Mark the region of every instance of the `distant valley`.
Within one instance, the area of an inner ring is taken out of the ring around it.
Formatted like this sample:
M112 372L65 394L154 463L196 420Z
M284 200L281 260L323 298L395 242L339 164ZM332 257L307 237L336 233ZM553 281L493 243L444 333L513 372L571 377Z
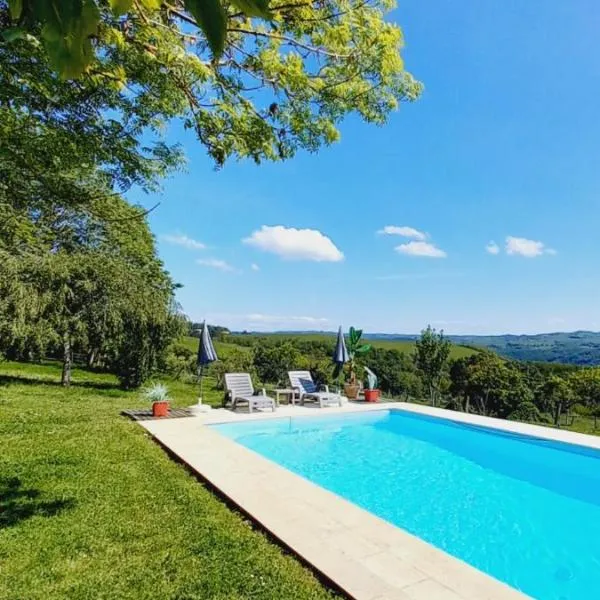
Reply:
M514 335L510 334L485 336L481 335L460 335L448 336L453 342L459 345L477 348L487 348L507 358L531 361L582 365L600 365L600 332L582 331L574 332L561 332L530 335ZM364 336L370 340L387 341L414 341L419 335L369 333ZM321 335L335 335L328 332L318 332ZM316 334L317 332L302 332L304 334ZM297 335L300 332L285 332Z
M538 334L534 335L502 335L488 336L470 335L448 336L451 340L457 344L476 347L485 347L505 357L518 360L584 365L600 365L600 333L588 331L576 331ZM367 337L374 339L417 339L416 335L401 335L371 334Z

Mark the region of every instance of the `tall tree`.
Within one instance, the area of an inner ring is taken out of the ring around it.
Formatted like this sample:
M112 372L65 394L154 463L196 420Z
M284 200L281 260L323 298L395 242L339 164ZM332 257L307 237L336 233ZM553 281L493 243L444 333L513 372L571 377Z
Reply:
M546 401L551 409L553 421L555 426L560 426L560 418L564 411L568 411L577 400L576 396L569 380L557 375L550 375L544 387Z
M420 372L432 406L436 406L436 401L438 400L441 380L449 358L451 347L451 341L444 337L443 331L438 332L429 325L426 329L421 332L421 336L416 342L415 359L415 363Z
M101 354L127 387L139 384L156 362L156 356L168 343L172 326L174 284L156 256L154 239L140 209L131 206L118 196L102 194L101 188L95 191L99 197L88 205L58 208L44 203L36 207L7 198L7 204L11 209L13 227L0 228L0 319L0 348L17 356L40 355L53 348L59 348L63 364L62 384L69 385L73 349ZM125 347L126 339L133 330L135 334Z

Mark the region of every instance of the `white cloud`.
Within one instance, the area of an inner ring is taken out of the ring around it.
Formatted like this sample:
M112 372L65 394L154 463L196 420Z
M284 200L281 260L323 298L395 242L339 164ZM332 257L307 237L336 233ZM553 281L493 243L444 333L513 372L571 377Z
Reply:
M397 246L396 245L395 250L400 253L412 256L416 256L434 258L444 258L447 256L446 252L431 243L422 241L413 241Z
M228 272L232 272L236 270L225 261L219 259L209 258L207 259L197 259L197 264L208 267Z
M309 325L322 325L328 323L328 319L323 317L301 316L288 316L253 313L254 314L244 315L247 320L252 323L261 323L278 324L293 323Z
M274 226L263 225L260 230L256 230L248 237L243 239L242 242L268 252L274 253L285 259L294 260L307 260L321 262L337 262L343 260L344 255L335 245L330 238L326 236L318 230L289 228L280 225Z
M494 241L490 241L487 245L485 249L489 254L496 255L500 253L500 248Z
M385 235L396 235L420 241L423 241L427 238L427 234L416 229L408 226L399 226L387 225L377 232L377 233Z
M252 271L259 271L260 269L260 268L256 263L252 263L250 268L251 268Z
M529 258L537 257L546 254L554 255L557 252L551 248L547 248L543 242L518 237L508 236L506 239L506 253L510 255L518 255Z
M191 238L184 234L167 234L160 237L169 244L179 245L191 250L201 250L206 248L205 244L196 240Z
M213 313L205 316L212 322L222 324L229 327L234 330L241 330L246 329L256 331L291 330L326 329L331 327L330 320L324 317L301 315L286 315L257 313L243 314L221 313Z

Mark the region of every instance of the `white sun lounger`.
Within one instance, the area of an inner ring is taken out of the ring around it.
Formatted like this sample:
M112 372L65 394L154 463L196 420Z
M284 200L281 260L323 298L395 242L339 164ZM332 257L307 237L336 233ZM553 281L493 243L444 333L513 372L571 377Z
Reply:
M275 400L267 396L264 387L261 395L254 395L254 389L251 377L248 373L226 373L225 378L226 388L230 395L232 404L230 409L234 410L240 401L248 403L250 414L255 408L259 409L268 408L275 412L276 408L276 404Z
M342 406L342 396L329 392L328 386L321 386L321 390L313 381L312 377L309 371L290 371L288 374L291 388L297 391L302 405L306 400L318 402L320 407L335 405Z

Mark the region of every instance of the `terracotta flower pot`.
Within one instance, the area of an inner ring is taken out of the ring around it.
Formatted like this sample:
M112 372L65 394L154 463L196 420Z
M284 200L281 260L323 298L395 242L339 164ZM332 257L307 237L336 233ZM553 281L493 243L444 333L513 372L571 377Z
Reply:
M359 389L360 389L358 384L355 384L347 383L345 384L344 385L344 393L347 398L351 400L356 400L358 397Z
M380 397L380 390L378 389L365 389L364 392L365 401L370 402L378 402Z
M154 417L167 417L169 409L169 401L157 401L152 404L152 413Z

